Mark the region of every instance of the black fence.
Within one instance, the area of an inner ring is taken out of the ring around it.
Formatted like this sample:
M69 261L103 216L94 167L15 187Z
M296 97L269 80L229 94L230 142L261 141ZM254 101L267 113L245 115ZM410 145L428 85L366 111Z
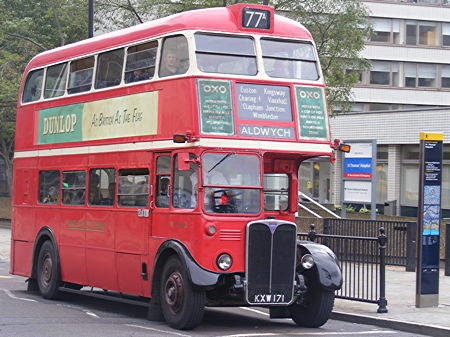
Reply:
M415 271L416 263L416 248L417 226L417 222L397 221L363 220L357 219L347 219L325 218L323 224L323 234L358 237L378 237L378 232L380 227L384 228L390 243L386 250L386 265L406 266L406 271Z
M385 295L385 255L387 242L387 238L383 228L379 228L378 235L373 237L365 236L354 236L330 234L317 234L312 224L309 233L298 233L299 239L314 241L325 245L332 249L338 258L343 277L343 284L342 289L336 292L336 297L351 300L378 304L377 312L382 313L387 312L387 301Z

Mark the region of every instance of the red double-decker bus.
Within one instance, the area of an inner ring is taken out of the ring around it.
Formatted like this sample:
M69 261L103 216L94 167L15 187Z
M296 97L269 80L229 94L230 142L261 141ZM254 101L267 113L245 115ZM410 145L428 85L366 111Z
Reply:
M149 298L149 319L166 320L173 328L190 329L200 324L205 306L269 306L272 318L291 317L298 325L318 327L327 321L334 303L334 291L341 286L342 278L334 254L324 246L297 240L294 217L297 210L298 170L302 161L315 156L332 156L335 146L330 140L323 79L316 50L310 34L301 24L273 13L273 8L259 5L239 4L223 8L213 8L182 13L38 54L27 66L21 88L17 110L17 133L15 145L11 259L10 273L27 277L29 289L38 289L45 298L56 298L64 288L78 290L85 286Z

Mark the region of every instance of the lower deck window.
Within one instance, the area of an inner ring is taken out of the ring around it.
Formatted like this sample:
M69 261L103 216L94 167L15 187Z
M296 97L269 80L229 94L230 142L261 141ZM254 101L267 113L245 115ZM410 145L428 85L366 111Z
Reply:
M149 180L149 173L148 169L125 169L119 171L118 184L118 198L119 206L132 207L143 207L147 206L148 202Z

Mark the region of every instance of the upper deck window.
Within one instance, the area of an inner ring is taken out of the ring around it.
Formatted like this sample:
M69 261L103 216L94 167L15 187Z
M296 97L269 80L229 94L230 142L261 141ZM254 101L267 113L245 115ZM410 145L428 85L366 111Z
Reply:
M291 41L267 39L261 39L261 44L263 55L264 66L267 74L272 77L277 78L289 78L305 80L319 80L319 75L313 45L309 43L295 42Z
M69 94L84 92L90 90L92 85L93 72L95 60L94 56L82 59L71 62L68 89Z
M181 35L165 38L164 40L162 48L160 65L159 70L159 76L162 77L177 75L186 73L189 67L188 44L186 38Z
M110 87L115 86L120 84L122 76L123 63L124 53L124 49L117 49L109 52L101 53L98 58L97 72L96 75L95 88L98 89Z
M67 78L67 63L63 63L65 64L61 64L48 67L46 77L44 94L44 98L49 98L58 97L64 95L65 91L66 84Z
M40 99L42 91L43 76L44 70L42 69L32 71L28 74L24 89L22 98L22 102L25 103L32 102Z
M154 76L155 68L156 55L158 43L155 41L146 43L128 48L127 52L127 56L125 70L125 83L129 83L141 81L150 79Z
M242 75L256 75L257 71L255 47L253 39L249 37L233 36L226 36L213 34L195 33L196 51L196 57L198 66L201 71L211 73L218 73Z

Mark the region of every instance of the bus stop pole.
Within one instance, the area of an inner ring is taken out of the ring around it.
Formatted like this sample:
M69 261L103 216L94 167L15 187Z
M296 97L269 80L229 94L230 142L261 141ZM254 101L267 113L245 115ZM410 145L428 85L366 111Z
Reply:
M94 0L88 0L88 38L92 38L93 36L93 26L94 8Z

